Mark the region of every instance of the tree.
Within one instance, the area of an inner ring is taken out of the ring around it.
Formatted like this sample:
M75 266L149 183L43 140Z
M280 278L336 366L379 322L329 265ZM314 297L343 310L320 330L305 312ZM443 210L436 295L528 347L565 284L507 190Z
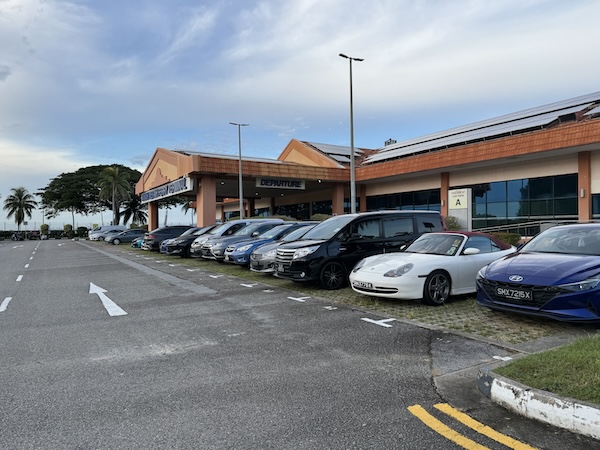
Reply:
M129 201L125 205L125 209L120 213L123 218L123 223L127 223L131 219L133 223L141 224L145 224L147 221L146 205L141 203L141 198L137 195L133 195Z
M98 185L100 188L99 199L109 201L113 214L113 225L118 225L120 222L120 206L122 202L131 200L132 188L130 182L130 178L127 172L120 170L119 166L115 165L105 168L102 172Z
M37 202L32 194L29 193L26 188L21 187L11 189L12 194L9 195L4 201L4 210L8 211L7 217L9 218L14 216L15 221L18 227L18 231L20 231L21 224L24 222L26 217L31 219L32 215L32 211L37 207Z
M93 214L112 207L111 203L100 199L100 189L99 184L102 172L108 167L118 167L120 172L128 173L131 190L142 175L139 171L120 165L109 166L105 165L97 165L79 169L75 172L63 173L51 180L50 184L41 190L40 194L42 201L42 206L46 211L45 217L50 218L55 217L62 212L71 212L74 226L75 213L86 215Z

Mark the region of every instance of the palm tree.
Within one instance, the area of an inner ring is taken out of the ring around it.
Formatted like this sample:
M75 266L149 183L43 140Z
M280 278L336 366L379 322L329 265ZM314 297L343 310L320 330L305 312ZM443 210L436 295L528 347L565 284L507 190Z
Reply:
M147 223L147 214L145 210L147 209L146 205L141 203L141 198L137 195L133 195L130 200L126 204L124 209L121 214L123 218L123 223L127 223L131 219L133 223L141 225Z
M113 225L118 225L120 222L120 206L122 202L131 200L132 187L128 173L120 170L119 166L110 166L105 168L102 172L99 182L100 191L99 195L100 199L108 201L111 205L113 213Z
M32 211L37 207L37 202L32 194L29 193L26 188L21 187L11 189L12 194L9 195L4 201L4 210L8 211L7 217L9 218L13 216L18 227L18 231L20 231L21 224L24 223L26 217L31 219L32 215Z

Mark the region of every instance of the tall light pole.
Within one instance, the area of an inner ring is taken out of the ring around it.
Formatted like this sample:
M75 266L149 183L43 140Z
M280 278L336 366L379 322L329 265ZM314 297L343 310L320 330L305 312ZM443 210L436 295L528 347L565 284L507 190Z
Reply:
M240 123L228 122L232 125L237 126L238 130L238 139L239 161L239 199L240 219L244 219L243 195L242 167L242 158L241 135L241 127L250 125L248 124L244 124Z
M352 62L355 61L360 62L365 60L361 58L351 57L341 53L338 56L349 60L350 88L350 147L351 151L350 164L350 191L351 213L356 213L356 196L355 173L355 162L354 139L353 100L352 66Z

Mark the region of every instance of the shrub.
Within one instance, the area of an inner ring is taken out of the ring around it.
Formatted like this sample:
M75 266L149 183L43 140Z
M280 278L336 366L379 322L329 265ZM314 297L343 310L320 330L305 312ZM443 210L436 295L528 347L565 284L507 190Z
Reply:
M315 221L323 221L333 216L327 214L317 213L318 214L313 214L313 216L311 216L310 220Z
M48 235L49 233L49 225L47 224L42 224L40 227L40 231L42 235Z
M69 238L73 238L74 234L72 225L68 224L65 224L64 227L64 231L65 235Z
M502 241L515 246L515 247L518 246L522 238L523 237L519 234L515 233L503 232L490 232L489 234L494 236L501 240Z
M462 228L460 225L459 220L457 217L453 216L448 216L444 219L446 226L447 230L452 231L457 231L461 229Z

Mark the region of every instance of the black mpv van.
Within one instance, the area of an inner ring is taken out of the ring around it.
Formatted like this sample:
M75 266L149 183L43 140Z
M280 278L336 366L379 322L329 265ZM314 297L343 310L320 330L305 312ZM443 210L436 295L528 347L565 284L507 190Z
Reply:
M302 240L284 244L278 247L274 276L295 281L318 281L325 289L339 289L347 283L349 273L356 263L365 257L375 254L401 251L402 246L408 244L425 232L441 231L445 229L443 219L440 213L435 211L398 210L400 211L382 211L334 216L322 222L306 233Z

